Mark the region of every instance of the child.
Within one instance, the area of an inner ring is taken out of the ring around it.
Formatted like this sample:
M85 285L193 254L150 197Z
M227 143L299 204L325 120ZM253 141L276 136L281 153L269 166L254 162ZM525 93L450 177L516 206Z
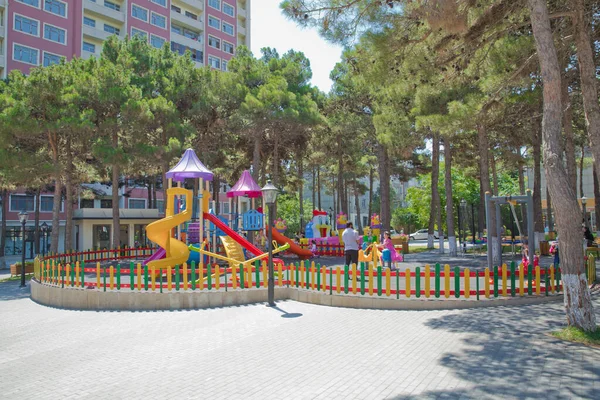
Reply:
M310 251L312 252L313 256L314 257L319 258L317 247L316 242L315 240L312 240L311 243Z
M390 252L392 259L391 258L392 264L392 270L396 270L396 262L402 262L403 258L402 254L398 253L395 248L391 240L391 237L390 232L386 231L385 233L384 231L384 239L382 247L384 249L388 249Z

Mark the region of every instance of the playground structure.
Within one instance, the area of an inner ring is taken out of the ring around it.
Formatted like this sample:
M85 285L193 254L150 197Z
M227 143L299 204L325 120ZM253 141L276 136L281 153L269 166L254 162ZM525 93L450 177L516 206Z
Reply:
M534 265L535 249L533 215L533 202L531 190L527 190L527 194L520 196L500 196L494 197L488 192L485 193L486 226L490 226L493 217L496 219L496 235L497 241L493 243L489 228L487 232L487 262L488 268L492 268L494 264L494 254L496 254L498 262L495 265L502 265L502 221L500 205L509 205L511 209L512 215L517 225L521 242L528 245L528 249L529 265ZM515 211L514 206L519 203L527 205L527 227L528 233L525 239L522 233L521 228Z
M247 265L266 258L268 254L255 246L228 226L226 222L209 212L209 204L210 198L209 183L213 178L213 173L204 166L192 149L187 149L178 164L166 173L168 182L165 218L149 224L146 228L148 238L160 248L144 262L152 276L155 277L168 267L195 262L199 264L201 269L212 260L226 261L230 266ZM193 192L182 187L186 179L198 179L198 197L196 202L193 198ZM274 254L288 249L290 245L285 244L279 247L272 244ZM217 235L223 245L226 255L218 254L217 249ZM254 188L249 194L255 198L261 195L260 188ZM263 229L263 218L254 221L254 226ZM253 255L248 260L245 256L244 250ZM197 216L197 222L190 222L193 216ZM173 182L177 183L178 187L173 187ZM187 223L187 229L182 229ZM282 260L275 260L277 264ZM241 178L247 179L248 175ZM240 191L233 194L239 195ZM186 244L186 239L191 242Z

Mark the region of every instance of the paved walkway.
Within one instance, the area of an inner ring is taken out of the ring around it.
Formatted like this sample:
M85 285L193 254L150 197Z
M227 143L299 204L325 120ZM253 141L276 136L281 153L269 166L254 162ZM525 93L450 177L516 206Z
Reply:
M0 399L107 398L232 399L321 399L538 398L542 399L600 398L600 351L554 339L544 334L563 325L564 315L560 304L451 311L392 311L331 308L286 301L274 309L259 305L181 312L90 312L68 311L44 307L33 302L18 287L18 282L0 283ZM595 306L600 320L600 298L595 298Z

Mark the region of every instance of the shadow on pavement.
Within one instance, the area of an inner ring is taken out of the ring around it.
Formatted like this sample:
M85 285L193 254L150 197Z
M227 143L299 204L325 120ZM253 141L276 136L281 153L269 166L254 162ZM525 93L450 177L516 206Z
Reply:
M29 281L26 288L19 288L20 281L8 281L6 282L0 282L0 301L7 301L21 299L30 297L30 292Z
M540 398L546 399L567 398L600 399L600 350L561 341L544 334L564 326L564 311L560 305L531 305L516 307L501 307L464 311L435 318L424 324L430 328L458 333L470 333L469 339L463 339L464 351L444 353L439 361L458 380L469 383L469 389L446 387L440 390L430 390L418 395L399 396L394 399L449 398ZM596 314L600 314L600 302L597 296L594 302Z

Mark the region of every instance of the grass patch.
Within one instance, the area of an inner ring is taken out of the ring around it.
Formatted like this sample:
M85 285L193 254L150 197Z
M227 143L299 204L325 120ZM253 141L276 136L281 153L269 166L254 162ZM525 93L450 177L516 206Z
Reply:
M600 329L598 329L594 332L584 332L583 330L573 327L567 327L563 329L551 333L551 335L557 338L564 340L583 344L596 347L600 347Z
M2 279L0 279L0 283L14 281L20 281L21 277L20 275L16 275L18 276L13 276L8 278ZM26 281L31 280L32 276L33 278L33 273L31 273L25 275Z
M425 246L420 246L418 247L414 246L416 247L411 247L409 250L409 254L419 253L428 252L426 251L436 250L434 249L429 249ZM438 247L437 249L439 249Z

